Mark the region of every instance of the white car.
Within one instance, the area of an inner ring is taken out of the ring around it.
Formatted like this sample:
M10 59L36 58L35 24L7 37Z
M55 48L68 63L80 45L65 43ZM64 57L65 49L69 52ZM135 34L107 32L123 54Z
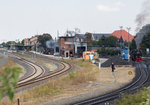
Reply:
M53 56L59 56L59 53L57 52L53 54L55 55Z

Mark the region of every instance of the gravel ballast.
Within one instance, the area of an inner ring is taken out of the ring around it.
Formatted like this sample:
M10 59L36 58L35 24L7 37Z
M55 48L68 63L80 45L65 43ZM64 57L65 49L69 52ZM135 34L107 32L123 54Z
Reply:
M131 62L129 62L126 60L121 59L121 57L119 56L112 56L114 57L109 57L107 61L101 64L103 65L100 66L105 67L110 67L113 61L114 65L131 65Z

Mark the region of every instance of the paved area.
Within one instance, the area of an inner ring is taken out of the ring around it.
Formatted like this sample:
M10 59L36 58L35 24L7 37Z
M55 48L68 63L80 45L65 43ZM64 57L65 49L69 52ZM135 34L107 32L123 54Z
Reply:
M107 58L99 58L99 60L101 63L101 64L107 61L109 59Z
M0 57L1 55L2 59L0 59L0 66L2 66L8 62L8 56L5 55L1 53L0 52Z

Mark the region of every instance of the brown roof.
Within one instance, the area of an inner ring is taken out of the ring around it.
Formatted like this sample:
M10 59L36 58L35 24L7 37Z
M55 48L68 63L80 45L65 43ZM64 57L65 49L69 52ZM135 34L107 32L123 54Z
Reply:
M120 31L122 30L118 30L114 31L111 35L116 37L120 39L122 35L123 41L124 41L128 42L129 39L129 42L133 42L132 41L134 38L135 37L126 31L124 30ZM128 36L129 34L129 38Z

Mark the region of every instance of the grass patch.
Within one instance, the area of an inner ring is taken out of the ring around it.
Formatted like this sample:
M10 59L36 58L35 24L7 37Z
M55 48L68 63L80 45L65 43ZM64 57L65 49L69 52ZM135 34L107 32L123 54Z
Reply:
M0 55L0 59L3 59L2 55L1 57Z
M74 72L71 72L69 75L70 80L71 78L71 82L74 86L75 85L82 83L86 83L88 81L96 81L95 75L98 71L98 67L96 65L92 64L90 63L92 62L80 60L75 59L71 60L70 59L68 60L64 60L66 61L76 65L80 67L80 69Z
M116 101L115 104L116 105L150 105L150 87L146 88L142 88L144 89L138 91L137 93L133 94L124 94L122 95L122 99L120 101Z
M98 71L98 67L97 66L90 63L90 62L79 60L73 59L75 60L66 60L64 61L69 62L76 65L80 67L80 69L73 71L66 75L58 78L54 80L52 80L47 83L45 83L39 86L33 88L29 90L22 92L24 93L18 94L16 95L16 99L15 99L16 101L18 96L20 98L20 102L24 104L28 103L29 104L30 102L30 105L39 104L40 100L44 100L48 98L48 100L52 99L56 96L59 95L64 94L65 90L68 89L69 89L74 86L80 86L80 84L85 83L87 83L89 81L94 81L96 80L95 76ZM11 102L8 99L4 99L0 104L17 104L17 101Z

